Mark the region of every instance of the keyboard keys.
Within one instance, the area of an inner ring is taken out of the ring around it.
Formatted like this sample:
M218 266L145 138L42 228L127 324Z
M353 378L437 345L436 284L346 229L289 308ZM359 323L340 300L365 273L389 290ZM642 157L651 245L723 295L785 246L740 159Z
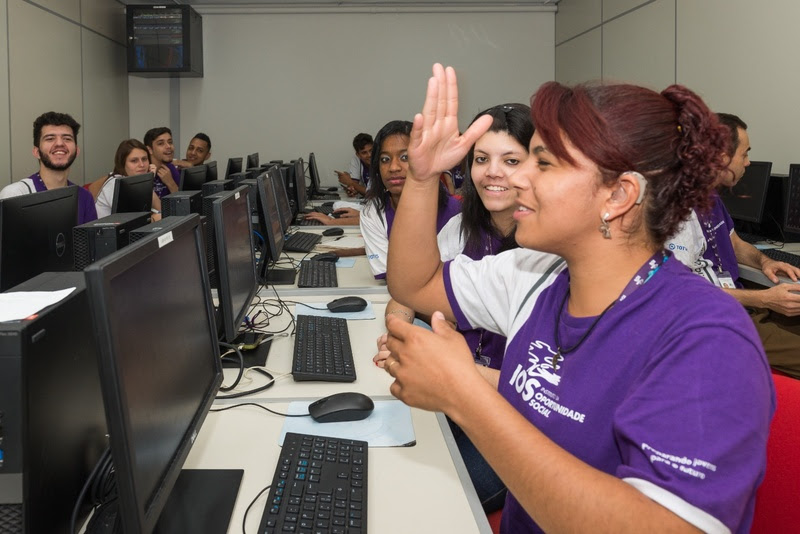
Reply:
M311 252L316 245L320 241L322 236L318 234L306 232L295 232L286 238L283 249L287 251L302 252Z
M298 287L306 288L313 287L338 287L338 281L336 269L334 262L305 260L300 263L300 269L298 279Z
M341 318L299 315L296 322L295 339L292 373L295 381L318 381L351 382L356 379L355 368L346 320ZM312 450L312 460L321 460L325 454L316 454Z
M768 249L760 251L773 260L784 262L796 267L800 268L800 255L795 254L787 252L782 250L776 249Z

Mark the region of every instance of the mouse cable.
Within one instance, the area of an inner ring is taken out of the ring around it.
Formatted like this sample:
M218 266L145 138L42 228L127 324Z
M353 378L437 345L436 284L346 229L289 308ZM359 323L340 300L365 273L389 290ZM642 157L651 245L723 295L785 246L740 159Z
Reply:
M244 373L244 359L239 347L237 346L219 341L219 346L227 348L227 352L221 355L221 360L230 357L234 352L238 358L239 368L237 376L233 383L229 386L220 386L220 391L226 392L234 389L240 382Z
M244 514L242 526L242 530L243 534L246 534L246 524L247 516L250 510L255 503L265 492L271 488L271 484L261 490L250 503L247 507Z
M311 306L305 303L303 303L296 301L287 300L283 300L282 302L292 304L298 305L299 304L307 307L314 310L323 311L329 311L327 307L323 308L319 308Z
M87 478L79 493L71 514L70 533L75 534L77 530L76 527L78 513L83 502L90 487L98 476L99 472L104 469L105 464L111 459L111 452L110 447L106 447Z
M286 417L309 417L311 413L301 414L287 414L274 411L262 405L255 403L249 402L247 403L243 403L227 406L223 408L213 409L208 410L211 412L220 412L228 410L239 407L248 406L253 406L259 408L268 412L275 415Z
M242 397L263 391L273 386L275 382L275 379L273 375L267 371L263 370L259 368L254 368L255 371L261 373L269 378L269 382L265 385L255 389L242 392L234 393L229 395L217 396L214 400L222 400L238 398Z

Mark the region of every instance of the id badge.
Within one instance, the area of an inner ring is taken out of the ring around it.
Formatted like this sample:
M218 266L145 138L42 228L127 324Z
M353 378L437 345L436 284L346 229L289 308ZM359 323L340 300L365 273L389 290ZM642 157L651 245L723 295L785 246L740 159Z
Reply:
M718 276L718 283L719 287L723 288L732 289L736 289L734 281L731 275L728 271L722 271Z

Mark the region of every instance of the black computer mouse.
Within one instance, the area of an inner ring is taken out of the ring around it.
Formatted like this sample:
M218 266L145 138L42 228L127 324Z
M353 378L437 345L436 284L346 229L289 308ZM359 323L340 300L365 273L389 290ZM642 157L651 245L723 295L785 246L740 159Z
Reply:
M344 230L341 228L331 228L324 230L322 233L323 236L340 236L344 234Z
M362 298L354 296L348 296L333 300L327 304L327 308L333 313L356 312L364 310L367 305L367 301Z
M339 257L336 253L332 252L328 252L324 253L321 253L309 258L313 261L328 261L333 262L338 261Z
M374 409L374 404L371 398L363 394L354 392L344 392L331 395L318 400L309 405L309 413L316 422L323 423L361 420L367 418Z

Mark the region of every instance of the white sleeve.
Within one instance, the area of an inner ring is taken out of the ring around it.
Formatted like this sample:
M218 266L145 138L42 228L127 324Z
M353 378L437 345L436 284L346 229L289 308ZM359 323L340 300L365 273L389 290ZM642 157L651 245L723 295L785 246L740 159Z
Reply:
M353 156L350 162L349 169L349 173L352 179L361 182L361 162L357 155L353 155Z
M522 248L518 248L475 261L462 254L447 265L445 277L446 291L459 326L465 328L482 328L511 337L529 315L540 293L551 284L566 265L560 257L547 253Z
M374 203L368 202L361 215L360 220L360 229L364 239L367 258L374 277L379 278L385 278L386 268L386 262L389 243L387 233L387 225L384 214L381 210L376 209Z
M461 229L462 214L459 213L450 219L440 231L437 236L438 247L440 252L440 257L441 261L448 261L453 259L463 251L464 245Z
M112 209L114 192L115 188L114 183L119 176L117 174L116 176L110 177L103 185L95 202L95 206L98 218L102 218L110 215Z
M10 198L35 192L35 188L31 180L27 178L24 179L6 186L0 191L0 199Z
M706 241L699 221L696 212L692 210L690 217L681 223L677 233L666 241L665 247L672 252L675 257L682 263L693 269L695 268L696 264L702 257L706 249Z

